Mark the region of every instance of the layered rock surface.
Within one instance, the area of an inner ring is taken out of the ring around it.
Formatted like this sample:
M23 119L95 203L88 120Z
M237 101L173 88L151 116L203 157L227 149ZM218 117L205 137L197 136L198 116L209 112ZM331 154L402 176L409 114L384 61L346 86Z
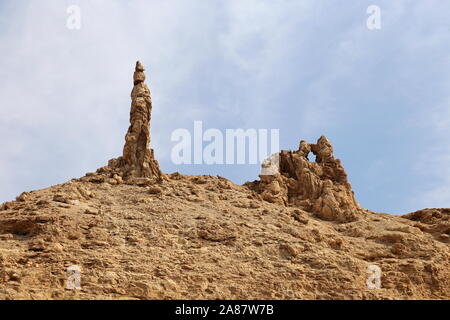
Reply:
M347 175L339 159L334 158L332 145L326 137L322 135L314 145L302 140L297 151L281 151L276 157L279 169L277 173L260 175L261 180L247 184L250 188L258 192L265 201L298 207L309 212L313 212L323 219L332 221L347 222L357 219L359 213L363 211L355 200L351 185L347 179ZM316 156L315 162L311 162L308 157L311 152Z
M416 221L415 226L424 232L430 233L432 235L438 240L445 242L450 243L450 209L446 208L435 208L431 209L427 209L419 210L409 214L408 214L403 217L412 221Z
M346 223L323 220L312 212L262 200L256 192L219 177L169 174L163 184L146 186L89 182L79 179L45 189L22 194L18 199L0 206L0 299L450 299L450 245L446 225L450 214L448 210L429 210L404 217L375 213L359 215L358 220ZM81 290L66 290L68 275L66 271L72 264L81 268ZM367 288L368 269L373 264L381 269L381 289Z

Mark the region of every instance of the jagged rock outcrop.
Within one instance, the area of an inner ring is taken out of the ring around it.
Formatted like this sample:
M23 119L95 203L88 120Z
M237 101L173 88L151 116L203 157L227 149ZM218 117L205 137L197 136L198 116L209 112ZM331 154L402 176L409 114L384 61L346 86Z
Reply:
M450 243L450 208L435 208L429 209L425 209L416 211L403 216L405 218L416 222L415 226L424 232L430 233L432 235L438 240L446 243Z
M334 158L332 145L325 136L321 136L315 145L302 140L297 151L281 151L277 156L279 172L268 175L260 175L261 180L246 184L252 189L258 192L265 201L294 206L313 213L325 220L344 222L356 220L358 212L363 211L356 201L345 171L341 164L339 159ZM316 157L316 162L310 162L308 156L312 152Z
M125 138L125 144L122 157L110 160L108 165L110 168L119 169L121 177L126 181L135 180L141 178L148 178L160 180L162 176L158 163L154 158L154 150L149 148L150 144L150 125L152 104L149 87L144 82L146 78L143 65L137 60L133 77L134 85L131 95L132 101L130 115L130 125Z

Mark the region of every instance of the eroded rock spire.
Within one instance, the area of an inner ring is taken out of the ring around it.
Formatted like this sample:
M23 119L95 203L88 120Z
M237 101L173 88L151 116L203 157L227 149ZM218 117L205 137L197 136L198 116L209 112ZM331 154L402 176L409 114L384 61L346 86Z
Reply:
M122 156L116 159L112 159L109 163L109 167L116 168L121 171L121 176L126 180L131 180L134 178L152 178L161 179L162 174L159 168L159 164L154 158L153 149L150 149L150 125L152 104L149 87L144 82L146 78L144 71L144 66L137 60L133 77L134 86L131 93L130 125L125 137L125 143Z

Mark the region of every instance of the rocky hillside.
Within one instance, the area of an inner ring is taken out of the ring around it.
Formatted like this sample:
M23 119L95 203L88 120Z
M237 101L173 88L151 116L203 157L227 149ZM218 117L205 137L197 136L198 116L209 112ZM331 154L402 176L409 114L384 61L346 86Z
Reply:
M298 150L280 152L277 156L278 172L261 175L259 180L239 186L222 177L163 174L150 148L149 128L152 105L142 66L138 61L134 74L130 123L122 156L109 161L108 165L84 176L46 189L23 193L14 201L0 205L0 299L302 299L450 299L450 209L427 209L401 216L377 213L361 208L354 197L347 175L339 160L334 158L331 143L323 136L314 145L301 140ZM67 289L69 274L65 271L72 266L80 269L81 289ZM380 288L370 288L367 283L374 265L381 271ZM307 160L311 152L317 157L314 162Z

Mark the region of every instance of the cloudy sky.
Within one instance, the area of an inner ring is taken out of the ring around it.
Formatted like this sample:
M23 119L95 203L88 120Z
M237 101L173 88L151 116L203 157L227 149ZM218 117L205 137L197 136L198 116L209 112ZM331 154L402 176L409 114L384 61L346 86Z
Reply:
M314 0L279 1L251 0L199 1L28 0L16 1L2 0L0 7L0 202L11 200L21 192L42 188L75 178L106 164L107 160L121 154L128 122L134 62L139 59L147 68L147 76L153 99L152 144L163 171L226 176L237 183L257 179L258 165L175 165L169 156L175 143L170 140L171 133L178 128L192 129L194 120L202 120L204 128L249 128L280 129L280 145L282 149L296 149L301 138L314 143L320 135L326 135L334 145L336 157L341 158L361 206L375 211L399 214L427 207L450 207L450 24L448 17L450 2L438 0L419 1L395 0L348 1ZM368 5L378 5L381 10L381 30L369 30L366 25ZM67 29L67 7L77 5L81 10L81 29Z

